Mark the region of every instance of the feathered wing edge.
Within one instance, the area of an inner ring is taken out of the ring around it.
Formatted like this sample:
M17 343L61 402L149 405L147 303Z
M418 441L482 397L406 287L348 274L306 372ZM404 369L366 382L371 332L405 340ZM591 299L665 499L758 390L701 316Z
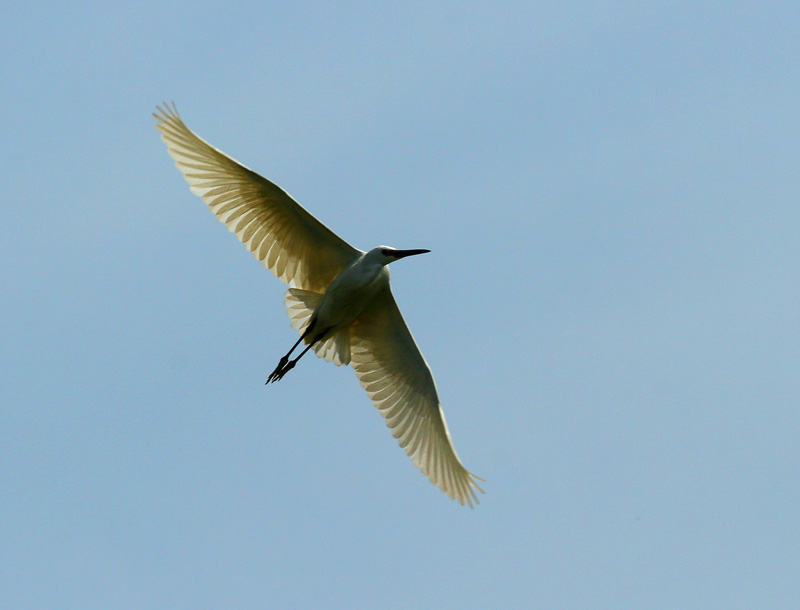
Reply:
M282 281L295 287L323 293L336 276L361 253L332 232L276 185L215 148L191 131L183 122L176 109L165 104L153 114L157 121L157 126L172 158L195 194L201 197L211 210L262 264Z
M484 492L476 482L481 479L467 470L460 460L453 446L431 372L414 341L387 285L351 327L351 363L362 386L386 420L387 425L412 461L432 482L451 498L471 507L478 502L476 491Z

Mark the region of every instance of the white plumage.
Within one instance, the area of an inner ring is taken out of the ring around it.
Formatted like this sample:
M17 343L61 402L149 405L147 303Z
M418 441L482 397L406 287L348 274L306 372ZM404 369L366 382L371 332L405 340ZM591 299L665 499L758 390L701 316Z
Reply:
M391 294L388 263L428 250L398 250L381 245L366 253L349 245L307 212L282 189L205 142L186 127L174 107L165 106L154 113L162 139L193 192L202 198L216 216L268 270L289 286L285 300L292 327L299 332L306 349L295 360L288 360L294 347L281 361L268 380L279 381L309 348L335 365L351 364L361 384L412 461L438 488L462 504L477 502L478 478L465 468L454 451L432 375Z

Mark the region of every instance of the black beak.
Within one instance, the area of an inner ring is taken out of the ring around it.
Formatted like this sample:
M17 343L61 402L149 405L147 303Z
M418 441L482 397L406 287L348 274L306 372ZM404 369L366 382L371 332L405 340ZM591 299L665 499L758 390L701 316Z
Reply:
M408 250L395 250L392 254L396 259L400 259L405 257L422 254L431 252L427 249L410 249Z

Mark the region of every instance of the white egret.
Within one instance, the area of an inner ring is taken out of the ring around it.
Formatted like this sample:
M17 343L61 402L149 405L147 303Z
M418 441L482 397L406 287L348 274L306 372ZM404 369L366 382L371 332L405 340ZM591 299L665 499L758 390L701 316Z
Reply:
M166 105L154 114L164 142L191 189L266 268L290 286L284 298L292 326L301 336L271 374L266 383L279 381L310 348L319 356L338 365L351 364L361 384L412 461L438 488L462 504L477 502L475 490L482 491L475 481L480 479L466 469L455 452L442 411L432 374L404 321L390 290L388 264L403 257L424 253L429 250L398 250L381 245L367 252L351 247L298 204L281 188L214 148L186 127L175 107ZM300 355L290 361L291 352L302 342L306 345Z

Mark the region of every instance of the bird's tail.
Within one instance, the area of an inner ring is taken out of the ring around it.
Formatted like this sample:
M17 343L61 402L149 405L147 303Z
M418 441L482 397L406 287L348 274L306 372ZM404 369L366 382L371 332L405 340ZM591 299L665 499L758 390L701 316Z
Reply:
M288 288L285 298L285 303L292 327L302 335L311 320L312 315L323 295L310 291L293 288ZM328 337L315 343L313 348L318 357L322 358L339 366L349 364L351 357L350 345L351 345L349 328L345 328Z

